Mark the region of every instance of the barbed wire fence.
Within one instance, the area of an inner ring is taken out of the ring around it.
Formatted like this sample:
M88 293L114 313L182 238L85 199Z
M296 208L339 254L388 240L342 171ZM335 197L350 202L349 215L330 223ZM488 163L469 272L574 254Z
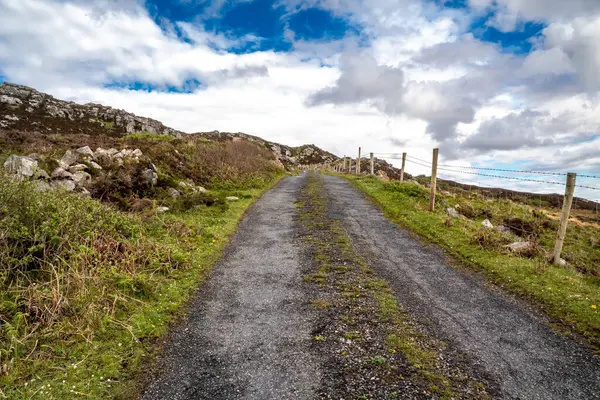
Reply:
M401 160L400 181L404 181L407 166L427 171L431 174L429 211L434 211L438 184L443 183L444 187L464 189L467 185L472 198L474 187L486 200L487 191L495 198L504 196L513 200L515 195L532 194L539 194L539 206L542 207L542 193L523 192L512 189L507 189L495 184L491 187L490 182L497 182L510 181L529 185L536 184L546 187L550 185L564 187L564 195L558 231L553 256L553 261L559 264L573 201L577 207L582 200L574 196L576 188L600 192L600 186L592 186L596 181L600 182L600 175L565 172L546 171L463 165L443 164L438 164L439 149L434 149L431 162L405 153L370 153L370 170L366 172L375 176L375 156L387 160ZM361 162L365 159L361 158L361 147L358 151L358 157L354 159L346 156L331 164L315 164L302 166L306 169L325 169L336 172L361 175ZM596 216L599 212L599 201L594 201ZM469 184L459 182L460 180Z

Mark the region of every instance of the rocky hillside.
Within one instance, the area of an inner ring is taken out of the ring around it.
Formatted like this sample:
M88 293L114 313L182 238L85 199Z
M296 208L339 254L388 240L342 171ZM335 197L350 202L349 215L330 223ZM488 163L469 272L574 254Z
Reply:
M68 134L82 134L120 136L135 132L146 132L164 134L180 138L183 133L165 126L161 122L148 118L140 117L125 111L106 106L91 103L83 105L56 99L49 95L28 87L5 83L0 86L0 128L27 131L36 130L34 131Z
M119 138L136 133L146 133L166 135L180 139L189 136L182 132L163 125L161 122L107 106L89 103L83 105L60 100L31 88L4 82L0 87L0 140L4 139L7 145L16 142L33 142L47 139L47 135L68 135L72 136L84 135L94 137L112 137ZM202 137L212 141L232 141L243 140L252 142L271 151L284 167L288 169L309 164L331 163L339 158L333 154L325 151L314 145L291 147L267 141L258 137L241 133L214 132L193 133L191 136ZM93 147L94 143L83 143L79 145ZM47 145L52 148L52 142Z

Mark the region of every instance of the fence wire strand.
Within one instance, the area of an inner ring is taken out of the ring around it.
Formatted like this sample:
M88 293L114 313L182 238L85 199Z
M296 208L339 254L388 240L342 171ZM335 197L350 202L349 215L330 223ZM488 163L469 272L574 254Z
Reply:
M462 166L454 165L443 164L439 164L438 167L443 167L461 169L482 170L486 171L503 172L516 173L529 174L542 175L563 176L567 176L567 173L561 172L538 171L532 170L523 170L499 168L485 167ZM422 162L431 165L431 161L424 160L416 157L407 155L406 157L407 161L413 159L411 160ZM391 159L395 159L399 160L403 157L399 157L397 153L376 153L374 154L381 155L389 154L391 156L385 158ZM600 176L595 175L583 174L578 174L577 177L579 178L600 179Z
M466 171L456 170L449 168L438 166L439 170L447 171L456 173L487 177L492 178L512 180L531 182L542 184L551 184L565 186L567 183L561 182L549 181L518 177L504 176L500 175L484 174L477 172L472 172ZM583 188L592 190L596 190L600 191L600 188L593 187L585 185L580 185L576 184L575 187ZM430 168L431 164L428 165L426 164L406 159L411 163L425 167Z

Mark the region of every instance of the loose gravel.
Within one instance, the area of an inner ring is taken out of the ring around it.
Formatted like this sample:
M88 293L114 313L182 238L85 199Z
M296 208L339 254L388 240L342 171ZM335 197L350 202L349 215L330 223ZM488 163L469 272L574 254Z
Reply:
M159 367L163 371L147 388L142 398L147 400L210 399L312 399L321 382L319 363L310 348L314 311L304 290L301 255L295 243L294 204L305 178L300 176L284 179L278 186L266 194L249 210L223 259L215 268L213 276L191 304L187 318L173 333Z

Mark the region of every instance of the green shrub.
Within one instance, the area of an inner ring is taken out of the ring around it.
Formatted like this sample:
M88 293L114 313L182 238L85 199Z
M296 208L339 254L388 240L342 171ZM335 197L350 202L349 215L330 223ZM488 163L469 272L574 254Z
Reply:
M428 190L417 184L413 182L403 182L391 181L384 184L384 190L394 192L398 192L407 195L411 197L420 198L428 198Z
M125 136L121 140L133 140L160 141L164 141L171 142L177 139L173 136L165 134L160 134L148 132L135 132Z

